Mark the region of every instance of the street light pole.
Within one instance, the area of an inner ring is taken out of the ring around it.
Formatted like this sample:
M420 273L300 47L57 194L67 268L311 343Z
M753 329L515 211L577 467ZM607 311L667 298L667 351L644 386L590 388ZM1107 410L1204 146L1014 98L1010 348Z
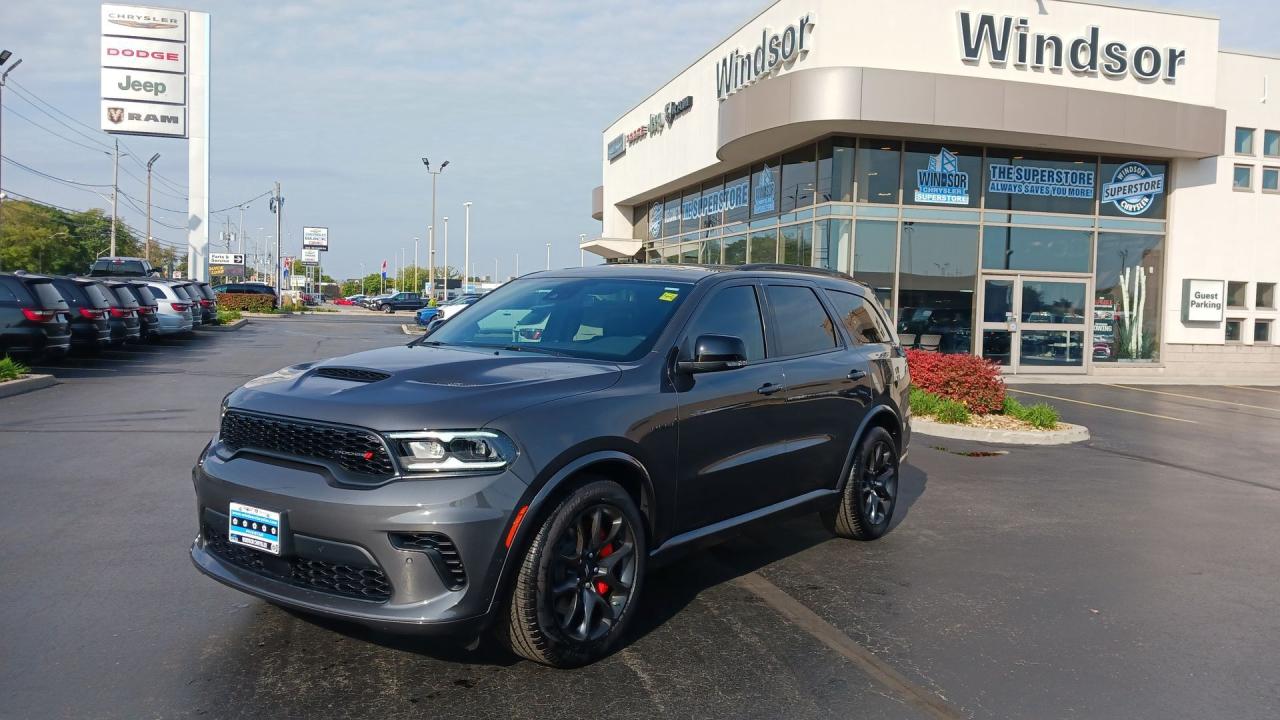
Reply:
M415 236L414 239L414 254L413 277L413 292L420 292L418 284L418 250L419 238Z
M0 75L0 119L3 115L3 89L8 75L22 63L22 59L20 58L8 68ZM0 52L0 66L3 66L11 55L11 51L4 50ZM3 132L2 125L0 125L0 154L2 154L3 138ZM0 217L2 217L2 208L5 195L0 192ZM0 183L0 190L3 186L2 181ZM2 267L2 262L0 262L0 267Z
M465 294L469 283L470 265L469 243L470 241L470 213L472 202L468 201L464 202L465 214L464 245L464 275L462 283L462 289Z
M146 236L145 259L149 261L152 240L151 219L151 211L152 169L155 162L160 158L160 153L155 153L147 164L147 217Z
M551 243L548 241L546 244L546 270L550 270L550 261L551 247Z
M586 234L580 234L580 267L584 267L584 252L581 246L585 242Z
M421 157L422 161L428 172L432 177L432 207L431 228L436 222L436 194L437 178L444 170L449 165L449 161L445 160L437 170L431 170L429 159L426 157ZM434 238L432 234L429 238L429 253L431 261L428 274L430 287L430 296L433 300L435 296L434 274L435 272L435 265L434 261L435 255Z
M448 216L443 216L444 228L443 244L444 242L443 260L444 286L443 296L446 301L449 299L449 275L448 252Z

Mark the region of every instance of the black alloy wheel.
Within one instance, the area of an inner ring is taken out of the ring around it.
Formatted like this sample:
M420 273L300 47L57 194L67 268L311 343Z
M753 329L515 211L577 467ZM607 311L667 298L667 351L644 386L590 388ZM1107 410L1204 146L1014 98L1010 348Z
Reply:
M385 313L390 314L394 312L394 311L391 305L387 304L382 306L382 308Z
M883 427L872 427L867 430L859 444L838 507L823 514L824 521L838 536L860 540L873 540L883 536L888 529L893 516L898 492L899 460L896 445L891 435Z
M530 660L557 667L572 667L588 663L607 655L621 638L634 613L647 554L641 518L630 495L616 483L602 480L587 483L570 494L546 517L524 554L511 598L504 639L513 651Z

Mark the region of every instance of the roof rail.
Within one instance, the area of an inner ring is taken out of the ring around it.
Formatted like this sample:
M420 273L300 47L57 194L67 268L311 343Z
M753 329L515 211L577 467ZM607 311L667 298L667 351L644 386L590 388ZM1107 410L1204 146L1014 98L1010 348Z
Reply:
M819 275L827 277L833 277L848 280L853 280L851 276L846 273L825 268L777 263L755 263L730 267L735 271L780 271Z

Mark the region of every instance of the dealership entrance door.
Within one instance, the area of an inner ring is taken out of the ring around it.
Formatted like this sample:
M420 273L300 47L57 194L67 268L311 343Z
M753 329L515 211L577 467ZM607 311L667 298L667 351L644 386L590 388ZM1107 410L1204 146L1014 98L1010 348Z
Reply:
M1086 310L1091 293L1091 278L1019 274L987 274L982 277L980 354L1000 364L1007 373L1083 373L1087 371L1086 359L1090 352L1090 325Z

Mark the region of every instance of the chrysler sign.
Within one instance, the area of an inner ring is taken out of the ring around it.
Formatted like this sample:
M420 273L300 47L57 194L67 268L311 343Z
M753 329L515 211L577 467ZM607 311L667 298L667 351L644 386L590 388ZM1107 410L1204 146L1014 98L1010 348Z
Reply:
M184 11L147 7L106 4L101 7L101 17L103 34L182 42L186 42L186 15Z

